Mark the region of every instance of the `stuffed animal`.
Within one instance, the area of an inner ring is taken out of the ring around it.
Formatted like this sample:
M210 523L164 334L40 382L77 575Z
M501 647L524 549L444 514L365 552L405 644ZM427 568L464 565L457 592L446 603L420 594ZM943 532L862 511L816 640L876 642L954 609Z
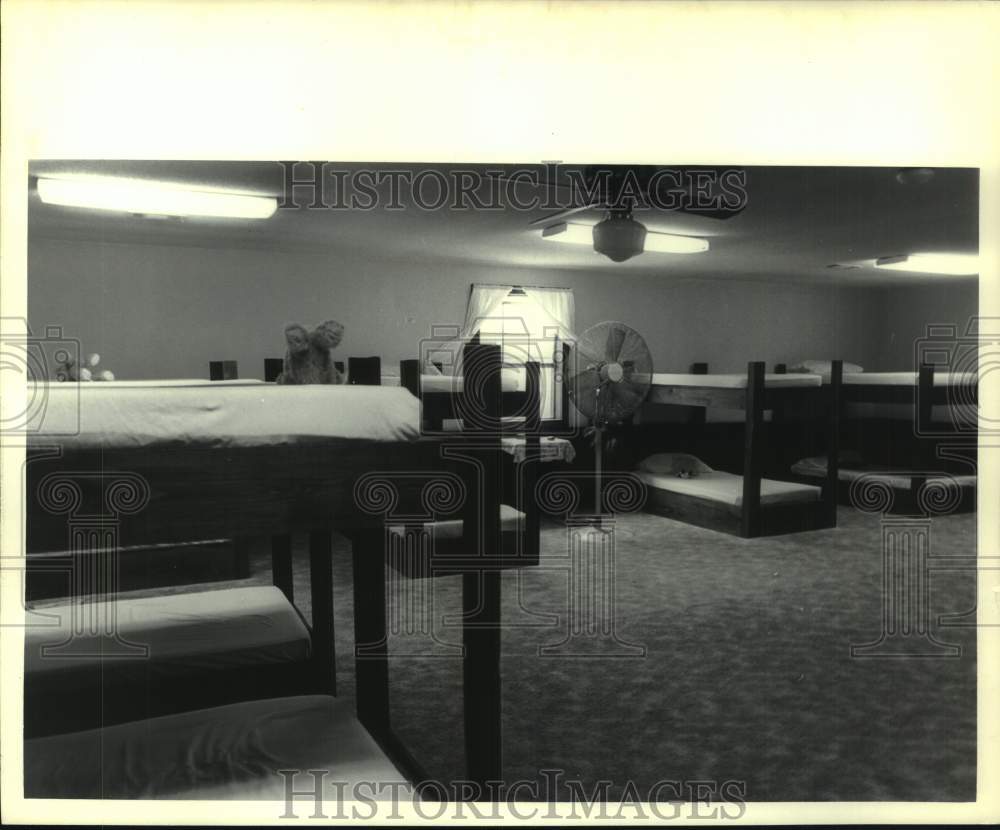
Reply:
M100 355L95 353L88 356L82 365L77 365L75 358L68 356L56 367L56 380L61 381L115 381L115 375L109 370L97 370L97 366L100 361Z
M282 372L275 381L280 384L343 384L343 376L334 365L332 351L341 341L345 328L336 321L329 320L320 324L310 332L300 324L289 324L285 329L287 348Z

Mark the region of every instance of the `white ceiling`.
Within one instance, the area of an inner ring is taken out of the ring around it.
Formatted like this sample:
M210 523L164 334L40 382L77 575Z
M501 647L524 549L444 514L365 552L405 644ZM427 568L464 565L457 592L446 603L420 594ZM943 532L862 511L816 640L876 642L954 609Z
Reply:
M747 167L747 207L740 215L724 221L655 210L635 214L651 230L695 234L711 239L709 252L691 255L646 253L624 263L613 263L589 248L542 240L539 229L527 225L546 211L421 209L315 210L280 209L267 220L159 220L108 212L42 205L33 187L29 195L29 234L31 238L80 239L130 243L336 252L349 249L372 257L503 266L598 271L628 275L725 279L764 279L889 285L921 280L958 280L878 270L868 266L848 270L828 268L831 263L850 264L883 256L924 251L975 253L978 249L978 170L938 168L926 184L900 184L894 168L805 168ZM77 162L47 161L32 163L29 173L94 173L148 178L280 195L283 187L282 167L272 162ZM596 222L600 214L579 214L571 221ZM441 165L409 165L409 170L449 168ZM529 199L533 189L520 188L519 198ZM356 165L329 165L341 169L360 168ZM381 171L400 166L370 165Z

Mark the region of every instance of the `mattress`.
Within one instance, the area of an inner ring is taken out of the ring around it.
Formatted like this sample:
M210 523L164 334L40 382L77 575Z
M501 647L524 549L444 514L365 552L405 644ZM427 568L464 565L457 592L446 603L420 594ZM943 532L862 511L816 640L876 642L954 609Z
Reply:
M569 463L575 459L576 455L575 449L569 440L556 436L540 436L539 445L542 462L550 462L557 461ZM523 435L507 435L501 437L501 448L518 462L523 461L526 455L526 439ZM441 430L445 432L461 432L464 428L462 419L449 418L441 420ZM524 421L523 416L509 416L500 419L501 423L515 428Z
M128 642L148 647L150 657L134 661L155 677L175 677L206 670L222 670L263 664L305 661L311 654L310 635L300 617L280 590L273 586L255 586L75 605L86 616L74 618L73 606L66 604L38 607L31 613L33 624L25 628L25 669L27 677L72 677L76 672L96 670L100 663L88 654L101 653L105 638L98 633L112 616L106 603L113 603L117 633ZM44 646L56 646L69 640L75 623L84 622L87 632L75 635L71 654L43 655Z
M301 442L342 441L407 442L419 438L419 402L402 387L331 385L278 385L259 382L157 382L51 383L39 388L45 400L30 425L29 434L36 443L55 437L66 448L142 448L158 445L221 447L283 446Z
M257 379L231 379L215 381L195 378L182 378L180 379L123 380L107 381L96 381L77 383L81 388L112 389L158 388L167 388L193 386L258 386L265 385L264 381ZM58 384L43 384L47 386L60 386L71 387L73 382L66 381Z
M919 376L917 372L869 372L845 374L842 379L843 384L855 386L917 386L919 382ZM934 386L975 386L978 382L978 377L976 373L966 372L942 372L934 372ZM825 377L824 383L829 382L829 378Z
M331 697L316 695L252 701L134 722L103 728L28 740L24 744L24 778L26 798L285 800L285 780L277 770L324 770L328 799L336 796L333 782L346 782L345 797L349 798L354 785L374 784L358 792L375 799L391 797L393 784L398 798L412 799L412 790L353 715L352 705ZM307 789L313 778L300 776L295 782L297 789Z
M907 474L899 472L881 472L877 469L868 467L855 465L838 467L838 480L845 482L852 482L863 476L877 479L896 489L911 489L912 479L917 473ZM827 473L827 462L825 457L813 457L800 460L790 467L793 473L808 477L825 477ZM928 482L940 479L947 481L953 480L963 487L976 487L977 479L976 475L950 475L946 477L932 475L927 477Z
M461 538L463 529L463 522L460 518L429 523L424 525L425 529L432 533L435 539L439 541L453 541ZM516 532L522 528L525 518L525 514L511 506L504 504L500 504L500 526L501 532ZM404 525L394 525L389 528L390 533L401 537L407 533Z
M636 475L650 488L709 500L734 507L742 506L743 477L726 472L713 471L689 478L640 471ZM762 479L760 487L760 504L765 505L818 501L821 497L821 487L767 479Z
M567 439L555 436L541 436L539 442L540 462L560 462L569 463L575 459L576 453L572 443ZM519 462L523 461L526 456L526 439L522 436L502 436L501 441L501 448Z
M464 377L460 375L430 374L423 374L420 379L422 394L433 393L458 394L464 392ZM522 392L526 390L526 372L522 369L502 369L501 374L501 389L505 392Z
M742 389L747 387L747 373L721 374L674 374L654 373L651 377L652 387L664 386L703 387L722 389ZM821 375L806 374L765 374L765 386L769 388L800 388L817 387L822 385Z

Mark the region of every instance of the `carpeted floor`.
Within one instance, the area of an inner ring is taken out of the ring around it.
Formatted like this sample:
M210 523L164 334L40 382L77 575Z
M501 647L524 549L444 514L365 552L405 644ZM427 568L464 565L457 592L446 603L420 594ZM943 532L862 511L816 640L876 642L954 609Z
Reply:
M505 775L508 781L539 779L543 768L583 782L588 793L597 780L610 780L609 797L616 798L629 783L643 794L657 781L744 781L747 801L888 800L952 801L976 798L976 644L974 628L933 628L938 639L963 647L960 659L856 659L849 646L875 641L881 631L881 531L879 518L842 507L838 529L753 540L739 539L644 513L620 517L615 527L615 620L612 634L564 640L576 615L569 613L568 529L554 523L543 528L541 568L504 575L503 696ZM463 777L463 745L458 624L448 617L460 611L460 580L451 578L391 584L392 719L397 732L434 778L447 781ZM334 572L340 695L353 698L351 563L347 541L336 538ZM932 619L975 607L974 574L956 571L932 575ZM975 514L934 518L930 543L935 557L975 554ZM296 599L308 616L308 563L301 543L295 550ZM268 550L253 550L251 583L270 581ZM433 638L412 607L432 608ZM203 590L210 584L172 590Z

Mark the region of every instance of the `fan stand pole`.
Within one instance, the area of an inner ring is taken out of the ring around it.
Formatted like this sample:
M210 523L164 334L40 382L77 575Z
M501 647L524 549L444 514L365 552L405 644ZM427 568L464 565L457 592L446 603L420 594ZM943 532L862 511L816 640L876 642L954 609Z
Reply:
M595 518L599 524L602 510L601 497L602 484L601 479L603 444L603 433L602 428L595 426Z

